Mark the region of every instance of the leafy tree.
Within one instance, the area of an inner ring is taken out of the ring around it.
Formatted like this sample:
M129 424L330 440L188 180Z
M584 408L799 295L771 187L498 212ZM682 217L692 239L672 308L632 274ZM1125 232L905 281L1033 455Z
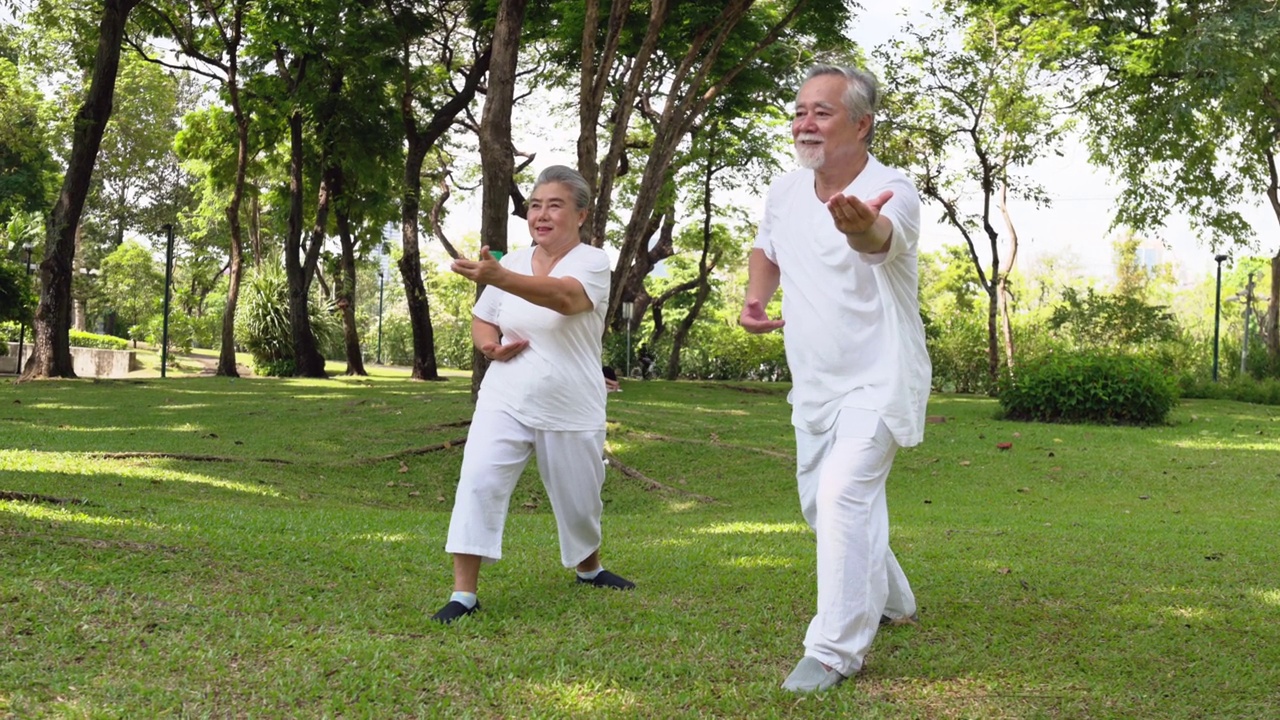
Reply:
M1176 340L1178 336L1178 326L1176 320L1166 307L1149 305L1139 298L1126 295L1098 293L1090 287L1083 294L1069 287L1063 294L1063 300L1054 310L1048 322L1049 327L1054 331L1063 334L1076 348L1091 349L1139 349L1148 344Z
M31 280L23 264L0 258L0 323L9 322L30 323L37 299Z
M182 70L217 81L226 96L234 125L236 142L233 170L229 173L213 173L208 180L231 188L223 210L228 225L229 239L228 284L221 333L220 351L217 375L238 377L235 360L234 322L243 270L244 244L241 207L246 188L246 179L253 152L250 147L249 118L242 95L244 90L241 56L245 42L246 16L251 4L248 0L191 3L179 1L173 3L155 2L146 6L151 31L173 40L187 61L178 65ZM146 56L145 46L134 41L135 47ZM262 253L256 252L253 259L260 261ZM211 154L207 148L203 154L207 159ZM217 169L217 164L209 164L209 169ZM160 59L148 58L163 63Z
M52 152L48 116L50 110L32 79L25 76L10 58L0 57L0 224L7 223L16 213L46 211L52 202L59 169Z
M985 292L979 276L979 269L973 262L966 246L953 244L945 246L936 253L925 252L920 254L920 290L923 304L935 314L942 315L954 312L969 314L976 310L975 299Z
M102 297L107 303L129 327L141 325L157 312L163 298L164 274L149 250L133 240L124 242L104 258L101 264L102 280Z
M476 96L487 73L493 48L491 36L479 29L468 29L481 24L485 16L473 3L443 2L433 8L422 8L419 3L399 2L387 4L392 17L400 78L393 95L399 100L400 118L404 136L404 159L400 201L401 253L398 265L405 292L414 347L411 377L422 380L438 379L430 308L423 277L420 247L420 217L424 196L422 181L427 156L442 143L442 138Z
M109 229L110 247L119 246L128 231L154 235L164 223L174 221L175 201L184 195L179 188L185 182L172 149L181 111L179 81L159 67L128 53L121 61L112 116L103 139L94 175L92 191L86 212L101 218L101 223Z
M603 19L600 0L561 0L553 8L565 21L552 26L553 56L566 67L576 68L579 76L578 168L592 185L596 204L589 228L584 224L584 241L603 246L615 201L615 185L631 170L627 152L633 141L632 115L638 112L652 130L641 151L642 168L619 244L619 254L612 280L610 325L616 324L622 297L638 294L633 266L644 261L641 256L664 219L663 196L675 158L692 128L722 94L738 91L759 105L784 102L789 93L778 79L794 77L797 63L811 59L812 51L848 47L838 30L846 25L854 6L851 2L770 1L732 0L721 4L655 1L647 3L610 3L608 17ZM647 7L648 19L632 21L631 10ZM609 137L603 160L599 140L602 131Z
M1053 111L1051 78L1036 69L1037 58L1025 51L1016 27L993 12L977 11L952 17L951 23L928 31L912 28L876 52L885 68L887 102L874 151L890 164L908 169L925 199L941 206L944 218L963 235L981 286L988 296L988 370L991 381L998 378L1000 337L1003 336L1007 366L1013 367L1014 353L1008 280L1018 253L1018 237L1006 203L1010 195L1043 204L1048 200L1040 186L1016 173L1055 147L1068 126ZM995 223L1003 221L1006 234L1003 244ZM986 236L985 254L978 251L978 237ZM989 266L983 267L982 255L989 257ZM993 201L1002 215L995 219ZM976 198L976 210L966 198Z
M41 263L40 301L36 312L32 356L23 374L23 378L60 377L75 377L70 354L69 333L71 322L71 280L75 250L75 235L90 187L91 178L104 131L111 114L125 24L140 0L102 0L96 36L97 48L92 64L92 78L83 103L77 112L70 155L61 190L48 221L44 257Z
M1236 209L1242 203L1267 201L1280 223L1280 179L1276 159L1280 149L1280 42L1280 16L1272 0L1191 0L1170 3L1153 0L1113 0L1103 3L1065 3L1054 0L973 0L970 4L994 8L1019 25L1045 65L1072 70L1083 91L1081 106L1089 121L1089 140L1094 162L1111 169L1125 182L1114 223L1139 229L1159 228L1173 209L1185 212L1213 243L1249 244L1254 233ZM1263 326L1272 358L1280 357L1280 250L1272 257L1271 300Z

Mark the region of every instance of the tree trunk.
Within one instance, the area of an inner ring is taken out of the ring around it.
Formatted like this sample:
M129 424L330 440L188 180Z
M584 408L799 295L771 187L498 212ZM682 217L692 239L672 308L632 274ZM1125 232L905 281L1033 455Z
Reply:
M708 79L730 34L748 12L752 4L751 0L726 0L716 20L698 31L691 41L690 48L671 74L670 92L659 120L655 123L652 147L641 178L629 221L625 229L613 275L613 285L610 300L610 322L617 314L623 286L619 281L627 276L631 265L640 252L645 228L658 205L659 193L677 149L693 123L718 95L722 87L733 80L745 67L767 47L776 42L783 28L793 21L809 0L795 0L790 8L758 42L727 71L713 83ZM612 192L614 166L608 160L601 170L602 179L599 202L604 202ZM602 214L606 220L609 208L597 206L597 241L603 242ZM616 131L610 151L611 159L619 143Z
M1263 333L1266 339L1268 354L1272 361L1272 367L1280 366L1280 250L1271 260L1270 300L1264 322ZM1266 193L1278 222L1280 222L1280 173L1278 173L1275 153L1269 148L1264 150L1269 172L1269 183Z
M419 218L421 182L421 171L427 149L425 142L414 130L409 132L404 178L405 191L401 201L402 215L402 256L398 263L403 283L412 333L413 355L411 378L418 380L440 380L434 350L434 334L429 312L428 296L423 282L419 246ZM412 124L412 97L407 94L404 104L406 127Z
M1011 294L1008 287L1008 277L1015 265L1018 249L1018 238L1008 210L1007 201L1007 177L1002 182L1000 208L1009 237L1009 251L999 272L998 293L999 308L1001 317L1001 328L1004 344L1007 368L1012 372L1015 362L1015 349L1011 327L1011 310L1010 306Z
M71 283L75 250L75 234L84 206L105 128L111 114L124 30L128 16L139 0L103 0L98 43L89 91L75 118L70 158L62 187L46 227L45 255L40 264L41 290L33 328L32 353L22 373L22 379L64 377L75 378L70 352L69 333L71 322Z
M243 6L242 2L236 6L231 35L228 39L229 57L226 84L237 131L237 161L232 190L232 196L225 210L230 232L228 287L221 332L221 343L216 375L228 377L239 377L236 363L234 327L241 281L243 274L243 230L241 220L241 211L249 157L249 121L242 107L238 82L238 48L240 43Z
M250 208L250 220L249 233L254 266L255 268L260 266L264 258L262 239L261 207L258 195L254 193L251 197Z
M602 111L603 100L608 86L624 24L631 2L611 2L609 22L599 63L594 59L599 18L599 0L588 0L584 9L585 17L583 28L579 98L579 134L577 142L578 170L588 182L591 198L595 199L600 181L600 167L598 159L598 124ZM624 129L641 75L633 74L635 85L629 83L619 104L619 123ZM594 236L597 226L602 229L605 224L596 222L585 222L579 231L582 242L599 246L603 245L603 235L596 241ZM661 18L665 15L665 2L654 3L652 12L660 18L651 22L660 27ZM653 48L641 49L640 58L646 58Z
M421 173L426 154L451 126L456 118L472 101L488 69L492 51L492 41L478 53L459 92L442 105L433 115L425 129L419 129L415 111L414 84L411 67L410 38L406 38L402 49L403 81L401 100L401 118L405 135L406 154L401 205L402 258L397 264L403 282L412 333L413 355L411 378L419 380L440 380L434 349L434 338L429 311L428 298L422 278L419 244L419 217L421 205Z
M309 287L315 263L312 258L318 258L319 246L323 238L329 204L328 189L322 179L318 195L315 226L312 232L312 241L302 257L303 173L303 120L301 110L295 110L289 117L291 163L290 170L290 203L285 252L285 266L289 289L289 310L295 365L295 376L325 378L324 359L318 351L309 316Z
M347 363L346 375L366 376L355 313L356 295L356 263L354 243L350 228L350 219L343 202L338 202L334 208L341 246L341 257L338 270L334 279L335 296L342 314L345 352ZM333 177L332 184L339 199L344 187L341 168L334 167L329 172Z
M990 192L986 193L984 204L983 217L983 225L989 239L991 254L991 282L984 284L988 295L988 370L989 392L994 392L999 375L999 338L998 325L1000 298L1000 292L1004 279L1001 269L998 241L998 234L990 223ZM984 184L985 188L991 186Z
M672 347L663 379L670 380L675 380L679 378L681 352L693 325L696 321L712 289L708 278L703 276L699 284L693 305L678 325L673 335Z
M493 51L490 65L487 90L479 133L482 174L481 245L503 252L507 250L507 230L514 159L514 150L511 138L511 111L514 100L515 79L520 43L520 36L527 0L502 0L497 15L493 38ZM487 360L473 347L472 398L476 395L488 365ZM477 287L477 295L484 288Z

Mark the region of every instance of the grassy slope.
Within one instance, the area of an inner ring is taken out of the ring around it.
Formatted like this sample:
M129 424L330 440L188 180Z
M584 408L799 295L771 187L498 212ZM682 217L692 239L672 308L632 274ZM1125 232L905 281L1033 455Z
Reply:
M622 460L672 489L652 492L610 470L604 519L606 565L641 584L634 594L575 587L558 561L553 517L532 470L515 493L506 532L506 558L482 573L483 614L445 629L425 620L447 597L452 572L442 548L461 452L457 448L378 461L368 459L457 439L470 412L467 382L413 383L399 379L292 381L202 379L38 383L0 388L0 490L88 500L86 505L0 501L0 717L599 717L825 717L1120 718L1265 717L1280 701L1280 583L1274 565L1279 409L1225 402L1187 402L1169 426L1150 429L1026 425L994 421L992 401L942 395L930 407L948 422L930 426L926 445L902 453L890 483L893 543L919 598L924 626L882 631L861 677L822 697L795 698L776 689L797 658L813 601L812 540L797 511L784 387L630 382L610 400L610 449ZM233 457L233 462L201 462L93 455L128 450Z

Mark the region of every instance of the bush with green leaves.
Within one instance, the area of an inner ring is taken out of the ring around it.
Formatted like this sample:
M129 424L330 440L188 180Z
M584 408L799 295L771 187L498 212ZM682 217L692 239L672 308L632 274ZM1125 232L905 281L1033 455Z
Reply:
M782 334L777 332L759 335L747 333L734 323L722 322L700 322L695 324L681 354L679 376L685 379L791 381L791 376L786 360ZM670 342L664 341L651 350L655 363L651 372L661 374L670 354ZM632 367L637 367L639 349L633 336ZM623 333L614 333L618 336L614 341L626 341ZM624 362L616 362L615 368L624 368ZM626 359L624 351L615 361Z
M1166 306L1148 304L1142 300L1128 295L1100 293L1089 287L1082 295L1072 287L1063 290L1062 300L1054 309L1048 321L1051 330L1078 348L1135 348L1158 342L1175 341L1178 337L1178 322Z
M125 339L113 336L84 332L72 329L69 333L69 344L74 347L92 348L114 350L124 350L128 349L128 343Z
M0 322L31 323L38 300L31 278L28 274L24 265L0 257Z
M1005 377L999 397L1003 415L1008 419L1032 421L1146 425L1163 423L1176 403L1178 395L1175 383L1166 371L1147 358L1135 355L1099 352L1056 353L1019 367L1015 377Z
M195 344L195 333L193 319L184 313L176 312L171 312L169 317L168 338L170 350L185 353L190 353ZM156 347L162 346L164 338L163 312L152 316L143 324L130 327L129 332L131 337L151 344Z
M251 355L254 373L264 375L291 375L296 367L292 343L292 328L289 316L289 291L287 279L282 269L264 264L247 277L238 303L235 324L235 341ZM323 353L325 348L341 347L341 319L332 309L331 305L312 297L308 307L311 326L318 348Z
M986 310L968 312L955 312L932 318L928 328L926 343L933 369L932 386L934 390L947 392L968 393L990 392L991 386L987 342Z
M1238 375L1232 379L1215 382L1208 378L1196 378L1184 377L1180 385L1181 396L1187 398L1229 400L1272 406L1280 405L1280 379L1273 378L1261 379Z

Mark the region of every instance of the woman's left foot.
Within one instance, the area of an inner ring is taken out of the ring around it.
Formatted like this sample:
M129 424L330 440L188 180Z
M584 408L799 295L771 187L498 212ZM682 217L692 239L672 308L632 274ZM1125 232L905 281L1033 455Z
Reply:
M607 570L601 570L594 578L588 579L577 576L577 582L591 585L595 587L606 588L610 588L620 590L630 590L635 588L636 584L618 575Z
M450 601L435 614L430 618L434 621L444 624L449 624L461 617L467 616L476 612L481 608L478 602L472 607L468 607L463 603L456 601Z

